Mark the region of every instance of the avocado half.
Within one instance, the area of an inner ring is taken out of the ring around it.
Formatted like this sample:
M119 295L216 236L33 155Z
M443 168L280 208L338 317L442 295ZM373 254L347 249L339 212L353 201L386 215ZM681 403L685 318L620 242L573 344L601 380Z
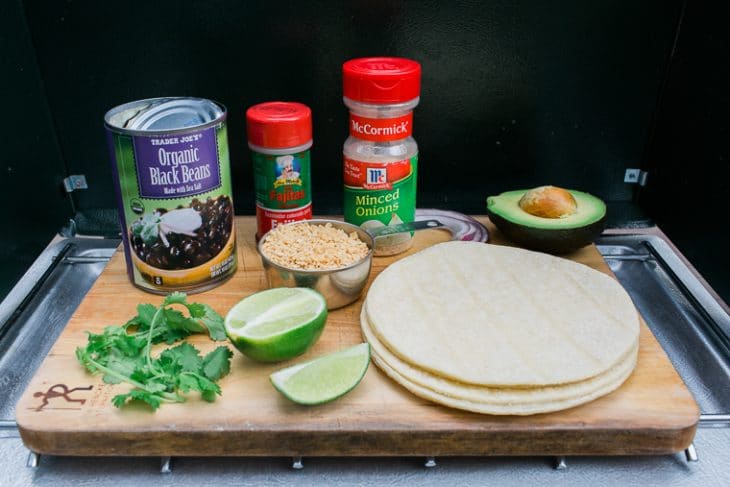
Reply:
M571 252L591 243L601 234L605 226L606 214L606 205L602 200L587 193L573 190L568 190L577 203L575 213L558 218L547 218L533 215L523 210L518 203L528 190L515 190L487 198L487 213L491 220L506 237L526 248L556 254L562 254Z

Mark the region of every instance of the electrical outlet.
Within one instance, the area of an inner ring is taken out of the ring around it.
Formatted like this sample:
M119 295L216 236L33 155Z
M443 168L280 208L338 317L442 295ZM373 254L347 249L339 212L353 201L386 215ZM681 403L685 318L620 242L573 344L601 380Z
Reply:
M638 183L641 174L641 170L636 168L630 168L625 170L624 182L627 183Z

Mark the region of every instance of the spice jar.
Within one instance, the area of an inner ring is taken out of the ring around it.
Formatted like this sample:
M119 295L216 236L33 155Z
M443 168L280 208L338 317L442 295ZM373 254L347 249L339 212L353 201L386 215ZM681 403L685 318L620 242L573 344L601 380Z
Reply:
M263 103L252 106L246 112L248 144L252 152L257 222L257 239L277 225L312 218L310 168L310 149L312 145L312 123L311 110L304 104L293 102L276 102Z
M415 221L418 147L412 136L413 123L413 110L419 102L421 68L419 63L408 59L391 57L372 57L349 60L343 66L343 101L350 111L349 123L350 135L344 143L344 221L369 229ZM378 238L374 255L392 255L407 250L412 244L413 232L404 232Z

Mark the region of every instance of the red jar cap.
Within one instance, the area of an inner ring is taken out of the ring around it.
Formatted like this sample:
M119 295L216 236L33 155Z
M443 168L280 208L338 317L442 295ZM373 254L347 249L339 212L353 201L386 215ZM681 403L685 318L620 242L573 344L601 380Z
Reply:
M371 57L349 60L343 64L343 88L344 96L353 100L368 103L401 103L417 98L420 94L420 87L421 67L418 62L404 58L390 57Z
M306 144L312 140L312 120L310 108L301 103L293 102L277 102L267 102L255 105L249 108L246 113L248 140L250 144L262 147L276 149L295 147Z

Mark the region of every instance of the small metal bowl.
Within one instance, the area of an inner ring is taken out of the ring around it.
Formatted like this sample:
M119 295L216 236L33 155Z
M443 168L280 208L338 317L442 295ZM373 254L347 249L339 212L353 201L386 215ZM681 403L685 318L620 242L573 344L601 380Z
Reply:
M357 300L366 284L371 271L374 242L373 237L363 229L355 225L336 220L322 219L311 219L287 224L291 225L305 224L314 225L325 225L329 223L335 228L341 229L347 233L356 232L358 236L370 249L367 255L358 261L340 268L325 270L305 270L289 268L272 262L262 251L262 247L270 232L263 235L258 244L258 251L261 256L269 288L280 287L305 287L313 289L323 295L330 310L342 307Z

